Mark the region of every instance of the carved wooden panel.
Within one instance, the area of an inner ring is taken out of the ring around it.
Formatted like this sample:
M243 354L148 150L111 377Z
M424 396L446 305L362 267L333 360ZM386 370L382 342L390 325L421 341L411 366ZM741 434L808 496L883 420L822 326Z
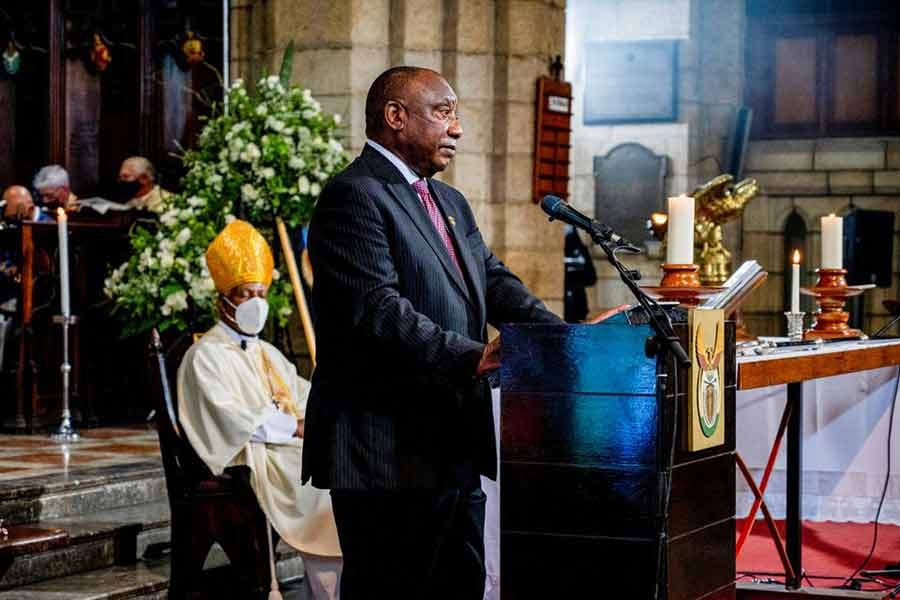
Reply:
M869 123L878 119L878 98L877 94L878 80L878 39L876 35L840 35L835 37L834 54L834 65L832 81L832 104L831 117L833 121L840 123Z
M893 2L866 3L866 7L856 7L851 3L809 2L798 8L795 3L759 0L748 3L748 14L745 92L746 102L754 111L752 138L781 138L900 135L900 23L897 19L897 4Z
M793 37L775 40L775 50L774 124L781 125L815 124L818 118L817 103L817 45L815 37Z

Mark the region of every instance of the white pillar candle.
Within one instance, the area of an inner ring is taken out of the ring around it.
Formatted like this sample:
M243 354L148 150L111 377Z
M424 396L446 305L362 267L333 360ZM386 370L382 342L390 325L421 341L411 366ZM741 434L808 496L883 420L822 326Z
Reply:
M668 219L666 264L694 264L694 197L683 195L668 198Z
M798 250L794 250L792 258L791 300L791 313L800 313L800 295L799 291L800 267L800 254Z
M66 317L70 316L69 272L68 240L67 229L67 216L65 212L62 208L58 208L57 212L59 256L60 289L61 307L61 314Z
M839 269L843 268L843 249L842 218L833 214L821 217L821 268L826 269Z

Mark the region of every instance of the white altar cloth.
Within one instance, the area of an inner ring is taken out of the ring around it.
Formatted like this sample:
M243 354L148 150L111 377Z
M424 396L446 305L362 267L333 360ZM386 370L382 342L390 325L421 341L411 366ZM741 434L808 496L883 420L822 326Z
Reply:
M804 417L803 488L803 518L815 521L840 521L869 522L874 519L887 468L887 444L888 420L898 374L895 366L803 382ZM738 391L736 401L736 447L759 484L786 400L787 385ZM783 518L785 514L785 439L764 497L775 518ZM879 522L900 524L900 480L892 476ZM747 516L753 497L738 470L736 487L737 517ZM892 452L892 473L900 467L900 417L895 410Z

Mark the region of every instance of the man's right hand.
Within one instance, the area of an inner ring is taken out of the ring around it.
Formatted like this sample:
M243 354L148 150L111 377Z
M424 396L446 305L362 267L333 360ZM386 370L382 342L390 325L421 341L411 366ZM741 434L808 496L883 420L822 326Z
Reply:
M297 427L294 433L294 437L301 438L301 440L304 436L305 428L305 421L302 419L297 419Z
M476 375L480 377L499 368L501 364L500 355L500 337L499 335L486 345L476 371Z

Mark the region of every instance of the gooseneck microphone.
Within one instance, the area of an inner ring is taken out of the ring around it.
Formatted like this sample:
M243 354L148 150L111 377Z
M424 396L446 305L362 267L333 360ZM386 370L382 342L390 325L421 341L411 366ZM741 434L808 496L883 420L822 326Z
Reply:
M629 242L607 225L598 222L580 212L559 197L551 195L545 195L541 202L541 209L553 220L558 220L585 231L594 239L598 237L617 245L630 246Z
M541 209L553 220L558 220L585 231L590 235L592 240L601 247L610 263L614 267L649 319L651 326L656 334L652 344L648 344L648 357L657 355L657 347L666 347L672 352L679 366L686 368L690 366L691 360L675 334L668 316L655 300L651 299L635 282L640 279L639 271L627 268L618 257L618 253L636 254L641 253L639 249L631 245L611 228L588 217L575 209L558 197L551 195L545 195L541 202Z

